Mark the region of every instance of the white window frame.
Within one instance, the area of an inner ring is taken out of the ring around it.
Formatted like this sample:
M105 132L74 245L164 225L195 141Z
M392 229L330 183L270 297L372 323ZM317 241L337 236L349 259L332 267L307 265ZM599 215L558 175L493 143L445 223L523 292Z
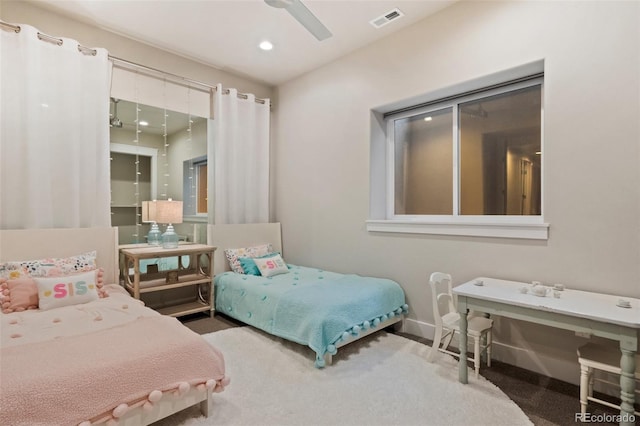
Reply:
M544 86L543 76L532 79L488 90L435 103L430 103L426 107L411 109L395 114L389 114L383 118L382 128L385 133L385 206L384 218L372 218L367 221L367 230L371 232L385 232L488 237L534 239L547 240L549 224L544 222ZM510 215L460 215L459 158L458 104L537 85L541 86L542 93L541 116L541 215L530 216ZM452 129L453 151L453 215L395 215L395 159L394 124L396 120L443 109L453 107L453 124Z

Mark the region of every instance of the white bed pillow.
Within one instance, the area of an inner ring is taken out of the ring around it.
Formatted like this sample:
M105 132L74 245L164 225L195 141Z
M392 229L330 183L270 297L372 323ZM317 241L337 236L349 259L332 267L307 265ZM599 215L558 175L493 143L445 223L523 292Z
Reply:
M39 309L46 310L66 306L86 303L99 298L97 271L88 271L80 274L46 278L34 277L38 290L38 299Z
M228 259L231 270L240 274L246 274L238 258L240 257L253 258L265 255L274 251L270 243L245 248L225 249L225 255Z
M268 277L280 274L288 273L289 269L279 253L276 255L271 257L263 258L254 258L253 260L258 268L262 276Z
M95 250L81 254L64 258L46 258L33 260L17 261L11 261L0 264L0 276L9 279L13 279L25 277L49 277L60 276L95 270L97 253Z

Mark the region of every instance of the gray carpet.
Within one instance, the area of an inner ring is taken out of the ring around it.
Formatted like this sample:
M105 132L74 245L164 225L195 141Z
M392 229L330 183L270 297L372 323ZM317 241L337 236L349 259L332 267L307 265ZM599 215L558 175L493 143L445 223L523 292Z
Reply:
M569 425L576 425L575 418L575 413L580 411L578 386L564 382L513 366L496 361L492 361L492 365L489 369L484 364L481 368L481 375L502 390L509 398L515 402L536 426ZM181 318L182 322L188 327L199 334L205 334L233 327L245 325L221 314L216 314L213 319L203 315L194 315ZM595 404L590 404L589 409L592 414L617 414L615 410ZM426 339L417 338L407 334L395 333L402 336L430 346L432 342ZM613 424L611 423L594 423L589 425Z

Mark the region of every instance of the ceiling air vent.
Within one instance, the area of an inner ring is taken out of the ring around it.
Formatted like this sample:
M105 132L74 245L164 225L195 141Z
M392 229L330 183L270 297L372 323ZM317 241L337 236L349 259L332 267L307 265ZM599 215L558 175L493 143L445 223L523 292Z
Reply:
M376 28L380 28L394 20L395 20L405 15L397 7L381 16L370 21L370 24Z

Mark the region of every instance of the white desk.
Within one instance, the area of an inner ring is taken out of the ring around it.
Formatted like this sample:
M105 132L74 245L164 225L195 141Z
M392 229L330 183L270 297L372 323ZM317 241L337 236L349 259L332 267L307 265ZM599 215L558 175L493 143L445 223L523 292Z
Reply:
M460 344L459 381L467 384L467 312L471 310L522 320L573 331L586 333L618 341L621 352L620 364L622 371L620 379L621 395L621 410L622 418L633 418L633 412L635 381L634 377L635 365L635 355L638 350L638 332L640 328L640 299L624 297L631 302L631 308L622 308L615 305L621 297L617 296L567 289L562 291L559 298L555 298L552 293L545 297L536 296L529 292L524 294L519 290L523 287L531 288L531 284L480 277L454 288L453 292L457 295L458 310L461 315L460 324ZM483 282L482 286L475 285L476 279ZM630 425L634 423L621 421L620 425Z

